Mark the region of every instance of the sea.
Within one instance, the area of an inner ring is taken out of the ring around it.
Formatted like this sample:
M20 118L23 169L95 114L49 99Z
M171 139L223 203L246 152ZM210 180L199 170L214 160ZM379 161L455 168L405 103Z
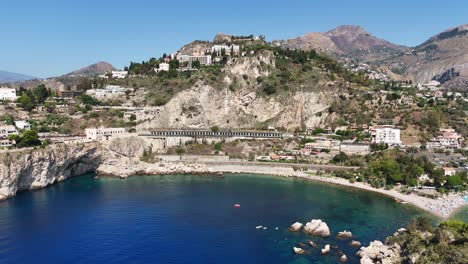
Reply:
M219 176L189 175L137 176L126 179L108 178L96 178L93 173L70 179L41 190L23 192L12 198L0 203L0 263L49 263L236 263L337 263L342 254L346 254L349 263L360 263L355 253L359 249L349 246L349 241L336 238L337 232L347 230L353 232L353 238L365 245L374 240L383 240L401 227L405 227L414 217L425 216L436 222L436 218L410 205L397 203L390 197L353 188L308 181L303 179L243 174ZM296 221L304 223L313 219L320 219L328 224L332 234L328 239L287 230ZM331 253L322 256L319 250L327 244L331 245ZM296 246L302 246L306 252L301 255L295 255L292 248ZM308 241L316 243L317 247L310 247Z

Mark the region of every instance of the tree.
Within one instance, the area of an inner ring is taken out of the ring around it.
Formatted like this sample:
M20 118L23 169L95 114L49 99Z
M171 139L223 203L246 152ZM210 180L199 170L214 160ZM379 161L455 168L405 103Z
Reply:
M43 104L48 97L50 96L50 92L49 91L43 83L32 90L32 93L37 104Z
M135 114L131 114L129 118L130 121L136 121L136 115Z
M218 132L219 131L219 127L217 126L212 126L211 129L212 132Z
M222 149L222 144L223 143L219 142L214 145L214 149L217 151L221 151Z
M342 152L341 152L335 156L332 160L334 163L342 163L348 160L348 155L346 153Z
M21 106L24 109L28 111L31 111L34 107L35 106L33 101L32 98L25 93L23 93L17 100L17 101Z
M14 125L14 117L12 115L8 115L4 117L3 120L6 125Z
M454 175L452 176L448 176L447 179L447 183L450 187L454 187L463 185L463 181L459 175Z
M200 61L196 60L197 61L193 61L192 64L192 68L200 69L201 67Z
M27 147L36 146L41 145L41 140L40 142L38 134L36 130L25 130L21 138L21 141L20 146Z

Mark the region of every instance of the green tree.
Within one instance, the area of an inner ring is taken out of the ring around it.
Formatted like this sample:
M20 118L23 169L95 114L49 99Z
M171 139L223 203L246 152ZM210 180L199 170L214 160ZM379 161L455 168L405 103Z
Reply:
M200 61L196 60L197 61L193 61L192 64L192 68L200 69L201 67Z
M27 111L31 111L34 107L35 105L31 97L29 96L25 93L23 93L17 100L17 101L21 106L21 107Z
M38 104L43 104L45 101L50 95L49 91L43 83L32 90L32 93L35 99L35 102Z
M454 175L452 176L448 176L447 179L447 183L450 187L454 187L463 185L463 181L459 175Z

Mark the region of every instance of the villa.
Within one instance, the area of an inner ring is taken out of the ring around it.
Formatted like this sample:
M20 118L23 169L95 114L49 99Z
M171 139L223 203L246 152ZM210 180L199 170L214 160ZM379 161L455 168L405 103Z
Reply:
M15 101L17 99L16 90L13 88L1 87L0 90L0 100L6 100Z

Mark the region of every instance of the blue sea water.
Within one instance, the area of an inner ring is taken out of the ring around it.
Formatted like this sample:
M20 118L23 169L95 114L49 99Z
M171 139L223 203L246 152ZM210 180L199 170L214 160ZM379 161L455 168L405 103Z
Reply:
M306 180L252 175L228 175L223 178L206 176L179 175L163 176L140 176L127 179L97 178L92 175L84 175L41 190L20 193L15 197L0 203L0 263L223 263L338 263L340 250L349 257L348 263L359 263L354 254L358 249L347 246L349 241L341 241L335 238L336 233L345 229L353 232L354 238L366 245L374 239L382 240L400 227L406 226L413 217L426 214L414 207L395 203L391 198L355 189L305 181ZM305 222L313 219L321 219L328 223L333 235L326 239L288 231L288 227L296 221ZM293 255L292 246L310 240L316 242L320 248L307 248L308 252L304 255ZM326 243L333 246L331 254L324 256L320 255L320 250ZM266 226L267 230L255 229L258 225ZM241 204L240 209L232 206L237 203Z

